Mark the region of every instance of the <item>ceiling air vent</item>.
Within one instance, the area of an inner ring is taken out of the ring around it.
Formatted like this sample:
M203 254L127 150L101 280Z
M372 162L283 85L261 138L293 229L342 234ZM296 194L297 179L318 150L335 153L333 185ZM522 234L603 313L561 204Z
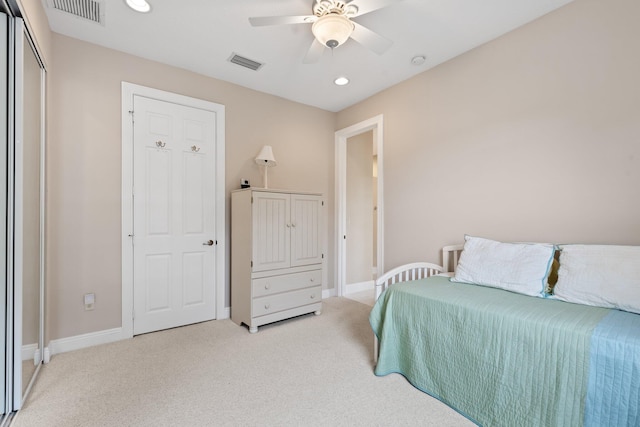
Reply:
M68 13L80 18L104 25L104 1L90 0L46 0L49 7L60 11Z
M241 56L237 54L233 53L228 60L232 63L236 64L255 71L259 70L264 64Z

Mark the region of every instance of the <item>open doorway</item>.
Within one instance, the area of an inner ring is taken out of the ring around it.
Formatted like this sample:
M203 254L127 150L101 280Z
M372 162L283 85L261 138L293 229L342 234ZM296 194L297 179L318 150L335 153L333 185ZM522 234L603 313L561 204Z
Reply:
M337 174L336 185L338 234L337 239L337 292L339 296L346 296L371 305L374 301L374 281L383 266L383 237L382 132L382 115L373 118L336 132L336 154Z
M376 197L377 189L373 178L374 164L373 130L369 131L347 138L346 215L346 271L345 296L366 303L370 303L374 292L374 281L377 276L376 219Z

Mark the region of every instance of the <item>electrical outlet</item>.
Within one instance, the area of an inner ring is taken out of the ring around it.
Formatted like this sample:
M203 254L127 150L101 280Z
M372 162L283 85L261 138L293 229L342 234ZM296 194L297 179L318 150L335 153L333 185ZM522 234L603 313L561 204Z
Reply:
M84 295L84 301L85 311L89 311L94 309L95 301L95 294L93 293L89 293Z

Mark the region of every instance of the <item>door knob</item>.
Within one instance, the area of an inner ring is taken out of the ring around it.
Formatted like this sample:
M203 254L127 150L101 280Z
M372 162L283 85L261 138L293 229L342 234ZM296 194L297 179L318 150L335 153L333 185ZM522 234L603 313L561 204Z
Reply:
M208 240L207 242L203 243L203 245L210 246L211 246L215 243L214 242L213 240Z

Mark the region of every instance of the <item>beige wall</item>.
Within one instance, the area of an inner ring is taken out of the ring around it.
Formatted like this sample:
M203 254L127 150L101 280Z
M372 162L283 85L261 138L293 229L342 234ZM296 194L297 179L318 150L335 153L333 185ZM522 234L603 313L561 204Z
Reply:
M506 240L634 244L640 244L640 84L639 26L640 4L637 0L578 0L549 15L381 93L338 114L338 128L343 128L378 114L384 114L385 268L416 260L440 260L438 251L441 246L462 241L464 233Z
M229 191L240 187L240 178L249 178L254 186L262 186L261 171L253 160L264 144L272 145L278 166L269 171L269 187L323 192L328 203L327 211L333 213L333 171L335 114L295 103L203 76L55 34L53 38L52 70L50 74L50 133L47 156L48 179L47 324L47 341L121 326L121 82L125 81L226 105L226 167L227 215L229 215ZM83 311L82 294L96 292L95 311ZM327 230L329 248L328 259L333 260L333 234ZM328 227L333 228L333 215L328 215ZM330 261L328 277L333 279L333 267ZM230 221L227 217L227 238Z

